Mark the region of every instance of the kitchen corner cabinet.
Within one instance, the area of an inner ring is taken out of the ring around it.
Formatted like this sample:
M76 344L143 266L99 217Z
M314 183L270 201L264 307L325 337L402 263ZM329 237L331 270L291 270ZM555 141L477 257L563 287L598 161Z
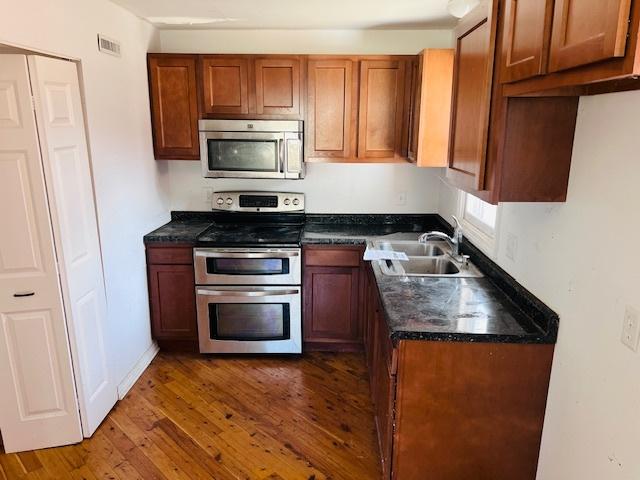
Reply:
M201 55L202 107L203 115L207 118L287 119L303 120L304 74L304 57L284 55Z
M175 159L194 160L199 159L198 118L199 118L197 96L197 55L180 55L148 54L149 85L154 149L156 159Z
M550 345L530 345L400 340L395 346L390 339L373 272L369 266L365 283L365 345L384 479L404 480L425 477L425 472L439 480L457 480L465 478L478 478L496 480L535 480L554 346Z
M412 95L408 153L408 158L420 167L447 167L447 161L450 124L451 102L454 56L454 49L424 49L411 64L412 88Z
M499 81L500 65L494 60L501 57L499 22L497 17L499 0L484 1L460 22L455 31L456 49L453 86L451 127L447 176L454 185L491 203L506 202L551 202L564 201L566 196L578 105L578 97L549 97L509 98L504 96L502 85Z
M353 351L362 349L362 337L360 321L360 287L362 248L355 246L306 246L303 250L304 265L303 270L303 323L304 349L320 351Z
M640 18L640 3L625 0L501 0L502 50L501 64L502 68L501 81L508 84L505 88L505 93L510 96L539 94L558 95L575 95L592 94L640 88L637 77L640 72L640 53L638 47L638 37Z
M193 249L189 246L155 246L147 246L147 263L152 335L161 348L176 350L198 351L198 338L193 260Z

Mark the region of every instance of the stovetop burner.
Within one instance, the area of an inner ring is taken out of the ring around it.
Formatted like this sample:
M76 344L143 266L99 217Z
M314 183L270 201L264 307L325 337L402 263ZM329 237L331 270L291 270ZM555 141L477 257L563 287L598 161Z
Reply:
M279 224L261 223L257 224L235 223L215 223L198 237L198 245L204 245L227 246L268 246L291 245L300 245L302 230L302 225L292 224Z

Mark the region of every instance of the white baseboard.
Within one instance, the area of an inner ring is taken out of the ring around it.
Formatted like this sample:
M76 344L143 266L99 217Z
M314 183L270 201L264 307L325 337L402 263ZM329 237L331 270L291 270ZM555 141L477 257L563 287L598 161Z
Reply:
M144 354L140 358L132 369L118 386L117 390L119 400L122 400L149 365L159 351L159 347L155 341L152 344Z

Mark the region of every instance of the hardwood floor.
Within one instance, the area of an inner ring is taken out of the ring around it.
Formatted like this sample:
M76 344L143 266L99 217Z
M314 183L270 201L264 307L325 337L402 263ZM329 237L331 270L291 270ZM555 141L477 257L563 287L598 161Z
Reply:
M268 480L379 479L381 475L364 356L360 354L338 354L308 353L303 357L219 358L191 355L162 354L157 357L129 393L108 416L92 438L76 445L17 454L0 454L0 479L15 479L263 479Z

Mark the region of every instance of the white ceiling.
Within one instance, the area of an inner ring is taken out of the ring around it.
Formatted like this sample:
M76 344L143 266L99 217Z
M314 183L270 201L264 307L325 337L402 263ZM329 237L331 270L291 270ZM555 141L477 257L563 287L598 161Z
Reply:
M141 17L147 19L160 28L271 29L397 29L450 28L457 21L446 12L446 0L111 0ZM169 25L162 20L168 17L183 17L204 23L189 25L179 25L169 18Z

